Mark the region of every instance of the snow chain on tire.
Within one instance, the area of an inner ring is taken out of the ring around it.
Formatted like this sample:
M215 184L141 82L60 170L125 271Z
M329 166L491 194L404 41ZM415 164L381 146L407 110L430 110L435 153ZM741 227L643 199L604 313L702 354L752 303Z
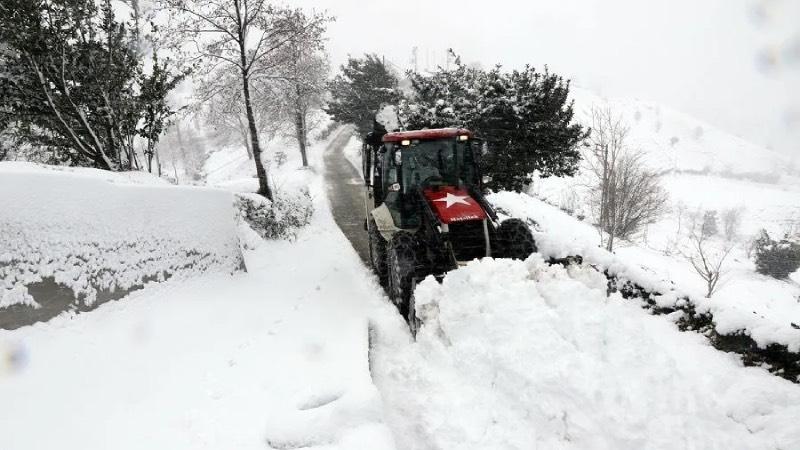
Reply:
M537 251L534 239L528 226L522 220L512 218L504 221L500 224L497 233L499 248L499 256L505 258L520 259L524 260L531 254Z
M381 285L385 287L387 286L387 243L377 228L377 225L374 220L370 217L368 226L369 246L369 250L372 269L378 277Z
M387 253L388 265L388 289L391 299L398 307L404 318L409 324L412 335L416 335L416 331L419 327L419 321L416 317L413 294L415 282L416 258L416 240L413 234L403 231L399 231L391 239Z

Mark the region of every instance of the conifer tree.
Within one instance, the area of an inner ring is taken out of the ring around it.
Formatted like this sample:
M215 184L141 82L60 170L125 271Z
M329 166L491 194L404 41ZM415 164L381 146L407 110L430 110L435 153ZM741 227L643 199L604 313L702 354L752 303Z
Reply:
M138 49L134 32L116 18L110 0L104 0L99 4L93 0L7 0L0 7L0 112L21 141L33 145L34 152L45 156L38 159L53 163L90 166L105 169L134 169L140 167L134 146L135 137L142 134L141 123L149 123L151 140L159 137L153 130L161 130L166 114L151 115L148 122L146 108L154 102L165 105L164 99L174 83L175 76L169 73L166 63L158 65L167 82L157 93L149 88L146 98L140 97L145 76L143 70L144 60Z
M336 122L352 124L356 127L359 135L363 136L372 131L375 118L382 106L395 104L400 100L400 95L397 89L398 83L397 76L389 69L381 58L374 54L366 54L364 58L349 58L346 64L341 66L341 72L327 85L331 95L331 100L325 110Z
M547 70L539 72L530 66L506 73L498 66L487 71L465 65L456 56L454 69L448 70L441 68L432 75L409 73L415 94L412 98L401 101L398 108L401 122L405 129L449 127L466 127L488 141L490 152L483 157L484 173L494 179L486 186L492 189L522 190L531 180L532 172L537 171L543 176L572 176L577 170L580 157L578 146L589 135L582 126L573 122L573 104L568 100L569 82Z

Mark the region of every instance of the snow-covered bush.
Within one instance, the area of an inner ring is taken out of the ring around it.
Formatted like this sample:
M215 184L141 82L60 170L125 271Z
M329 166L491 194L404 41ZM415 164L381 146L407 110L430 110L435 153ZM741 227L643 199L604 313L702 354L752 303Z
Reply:
M48 282L71 289L72 305L92 306L98 297L121 298L125 292L141 287L149 281L160 281L171 277L184 278L209 271L234 272L242 266L234 219L232 195L223 190L169 186L158 178L141 173L115 173L93 169L72 169L36 165L31 163L2 162L0 166L0 253L0 315L3 308L19 304L37 307L37 300L33 287Z
M786 239L779 241L773 240L765 230L762 230L759 237L755 240L755 260L757 272L779 279L784 279L797 270L800 266L800 244Z
M278 196L275 200L271 201L260 195L251 193L239 193L236 197L236 204L240 217L255 231L264 239L279 239L294 238L298 229L308 224L314 211L312 199L308 191L303 191L295 196L284 193Z

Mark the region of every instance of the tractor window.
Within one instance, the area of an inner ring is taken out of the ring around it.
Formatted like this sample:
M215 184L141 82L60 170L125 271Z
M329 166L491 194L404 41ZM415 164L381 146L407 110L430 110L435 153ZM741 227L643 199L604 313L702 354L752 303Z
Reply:
M387 143L380 153L380 158L381 174L384 186L388 187L390 185L398 182L397 171L393 156L393 146Z
M403 156L403 165L402 169L404 191L408 192L415 187L426 185L440 185L461 186L465 184L473 184L475 180L475 164L470 146L465 142L458 142L454 140L439 140L414 142L410 146L402 148Z

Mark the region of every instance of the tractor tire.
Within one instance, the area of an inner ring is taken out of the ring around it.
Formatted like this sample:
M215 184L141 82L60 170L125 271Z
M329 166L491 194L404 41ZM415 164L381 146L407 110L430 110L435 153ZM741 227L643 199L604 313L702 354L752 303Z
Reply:
M379 279L381 286L387 287L387 245L386 241L381 234L378 229L374 219L370 218L368 225L369 249L371 265L373 270Z
M416 332L419 328L420 323L416 315L413 293L415 285L416 261L416 240L413 234L403 231L399 231L393 237L389 244L387 255L388 283L387 290L392 301L398 308L402 316L408 323L412 336L416 336Z
M497 241L496 245L498 257L524 260L531 254L537 251L535 241L529 228L522 220L512 218L502 222L498 228L497 233Z

